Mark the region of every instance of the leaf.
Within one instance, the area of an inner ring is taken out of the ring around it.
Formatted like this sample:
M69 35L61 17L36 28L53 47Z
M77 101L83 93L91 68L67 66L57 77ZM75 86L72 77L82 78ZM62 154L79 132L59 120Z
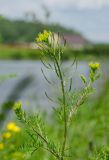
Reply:
M71 91L72 87L72 77L70 80L70 84L69 91Z
M98 80L100 78L101 74L99 73L95 76L95 80Z
M41 71L46 81L50 84L52 84L48 79L44 73L43 69L41 67Z
M82 75L80 76L83 83L86 84L87 84L87 83L86 79L84 75Z

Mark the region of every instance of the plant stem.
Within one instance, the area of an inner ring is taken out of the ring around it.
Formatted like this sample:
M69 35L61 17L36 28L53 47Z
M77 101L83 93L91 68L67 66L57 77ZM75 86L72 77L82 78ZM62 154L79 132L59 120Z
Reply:
M61 157L61 159L59 160L63 160L64 152L66 144L67 134L67 123L66 110L66 102L65 93L64 82L62 72L59 64L58 61L55 56L54 56L57 67L59 72L59 76L61 81L61 85L63 97L63 101L64 111L64 138L62 146Z
M38 132L32 127L32 130L37 134L40 139L42 139L42 140L48 147L49 143L46 139L47 138L45 138ZM59 159L59 157L58 153L56 153L53 151L47 148L46 148L42 147L47 150L53 155L57 158Z
M77 110L78 108L84 101L87 97L88 95L88 93L83 93L81 96L81 98L80 96L76 103L74 107L73 106L68 116L68 123L70 123L70 121L73 116ZM87 83L87 86L83 89L88 88L91 86L91 82L90 81L88 85Z

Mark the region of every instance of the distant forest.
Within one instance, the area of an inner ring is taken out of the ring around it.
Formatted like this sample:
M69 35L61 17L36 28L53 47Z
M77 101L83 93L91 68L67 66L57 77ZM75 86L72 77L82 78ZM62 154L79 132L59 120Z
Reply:
M48 30L55 32L65 33L76 34L80 34L74 30L70 29L64 27L59 24L45 24L38 20L34 21L18 20L13 20L6 18L2 16L0 16L0 43L16 43L29 42L33 42L37 34L45 29Z

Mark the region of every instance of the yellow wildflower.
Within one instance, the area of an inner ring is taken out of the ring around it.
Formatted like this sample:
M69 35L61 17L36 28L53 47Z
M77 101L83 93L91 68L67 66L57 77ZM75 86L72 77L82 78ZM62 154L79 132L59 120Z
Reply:
M49 42L49 37L50 37L52 33L49 31L44 30L43 33L39 33L37 39L36 37L36 42L39 42L37 43L42 42Z
M21 128L20 130L20 126L19 128L15 123L11 122L9 122L7 126L7 129L10 131L16 132L20 132Z
M100 63L95 62L97 63L90 62L92 63L89 63L89 67L94 71L100 68Z
M3 133L2 137L3 135L3 138L8 139L12 136L10 132L5 132L7 133Z
M16 126L14 122L9 122L7 125L7 129L11 131L13 131L13 130L15 127Z
M0 143L0 150L3 150L4 148L4 144L2 143Z

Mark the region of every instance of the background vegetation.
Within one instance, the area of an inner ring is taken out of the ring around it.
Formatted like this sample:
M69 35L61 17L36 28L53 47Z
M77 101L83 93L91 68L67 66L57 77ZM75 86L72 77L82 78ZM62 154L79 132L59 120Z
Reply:
M66 28L58 24L47 24L37 20L32 21L31 19L31 21L21 20L11 20L6 18L2 16L0 16L0 42L3 43L15 43L28 42L32 42L36 39L35 38L39 32L41 32L45 29L50 30L55 32L66 33L75 34L79 34L79 33L73 30L69 29Z
M86 47L79 49L70 48L66 48L63 56L63 59L66 60L74 59L76 57L79 59L90 60L92 59L93 60L97 58L98 59L107 59L109 56L109 45L107 44L103 45L97 44L93 45L92 45L88 47ZM18 46L4 45L0 45L0 59L3 60L13 59L14 60L24 60L28 59L35 60L40 59L40 50L36 49L27 48L23 48Z

